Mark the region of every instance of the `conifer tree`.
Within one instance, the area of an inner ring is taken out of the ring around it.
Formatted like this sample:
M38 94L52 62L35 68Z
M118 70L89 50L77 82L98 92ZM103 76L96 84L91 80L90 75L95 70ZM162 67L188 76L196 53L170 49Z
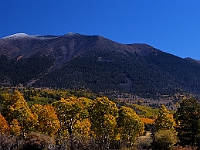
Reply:
M181 145L186 145L199 146L200 144L200 134L199 136L200 130L200 106L199 102L195 99L194 98L190 98L190 99L183 100L180 104L180 106L174 116L177 124L176 130L178 133L178 135L180 142Z

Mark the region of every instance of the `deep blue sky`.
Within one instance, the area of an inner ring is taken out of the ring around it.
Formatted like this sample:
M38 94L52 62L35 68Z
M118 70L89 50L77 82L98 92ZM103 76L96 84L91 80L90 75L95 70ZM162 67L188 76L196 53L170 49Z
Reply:
M22 32L32 35L63 35L69 32L73 32L88 35L99 35L121 43L145 43L161 50L184 58L189 57L200 60L200 0L0 0L0 38L12 34Z

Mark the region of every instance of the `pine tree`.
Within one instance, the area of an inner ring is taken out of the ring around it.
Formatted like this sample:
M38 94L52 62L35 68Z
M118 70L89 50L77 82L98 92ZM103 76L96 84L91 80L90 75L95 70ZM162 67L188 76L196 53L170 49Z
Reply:
M178 133L178 135L180 142L181 145L190 145L195 146L200 145L199 141L200 139L200 134L199 136L200 130L200 106L199 102L195 99L194 98L190 98L190 99L183 100L180 104L180 106L174 116L177 124L176 130Z

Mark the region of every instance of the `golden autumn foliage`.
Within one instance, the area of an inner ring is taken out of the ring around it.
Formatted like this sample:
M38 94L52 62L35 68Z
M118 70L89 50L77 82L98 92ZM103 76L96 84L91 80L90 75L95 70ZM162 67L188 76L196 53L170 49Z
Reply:
M7 120L10 122L14 119L17 119L19 124L19 125L23 131L28 132L33 131L36 123L37 123L37 119L35 118L28 105L22 94L18 91L15 91L13 95L12 96L6 95L4 98L2 103L3 109L2 111L4 115L5 115Z
M62 99L53 103L52 104L55 109L61 125L62 132L64 133L68 130L68 134L71 135L75 132L76 129L80 131L76 131L80 133L85 130L82 128L85 128L84 125L87 121L83 119L87 119L89 114L85 105L83 104L88 104L90 100L73 97L71 97L67 99ZM79 126L81 127L77 127L77 124L81 125ZM88 130L87 128L86 130ZM90 128L90 125L89 126Z
M76 135L80 136L89 137L89 136L91 132L91 128L90 130L91 126L91 123L89 119L85 119L81 120L78 120L74 125L74 131Z
M97 137L102 138L114 138L115 133L114 132L117 124L116 119L118 115L118 109L115 103L111 101L107 98L105 97L101 97L103 98L97 98L94 102L91 108L90 109L90 118L92 125L91 127Z
M174 128L176 123L175 122L174 118L173 120L173 115L171 115L169 111L168 111L164 105L162 105L159 110L159 113L155 121L155 127L156 131L163 130L170 130L174 132L175 130Z
M34 115L38 120L38 125L36 126L37 130L38 131L44 134L53 135L57 132L60 127L60 123L57 116L55 111L53 107L54 106L49 105L45 105L43 106L39 104L36 104L32 106L31 109L34 113Z
M2 116L0 113L0 132L5 134L5 131L10 131L10 134L19 136L25 140L27 139L34 142L32 143L37 145L37 139L40 139L43 143L43 137L46 138L46 136L55 140L56 144L60 145L64 144L71 144L69 147L73 145L73 142L78 142L83 141L86 145L94 141L101 146L102 149L107 148L111 145L115 144L119 145L126 146L133 144L136 138L143 133L144 129L144 124L152 125L156 122L152 119L146 118L140 118L132 108L123 106L117 107L116 103L110 100L106 97L97 97L92 100L88 98L84 97L80 97L72 96L67 97L64 93L65 98L58 99L60 98L56 97L53 101L46 103L38 104L37 101L35 102L28 103L25 99L24 95L18 91L14 91L13 93L4 93L0 95L1 100ZM169 115L171 118L172 116L170 113ZM29 138L28 135L32 135ZM7 124L6 119L8 122Z
M13 119L10 123L10 133L18 136L21 134L21 126L20 128L19 123L17 119Z
M144 130L144 125L140 117L138 116L134 110L128 107L122 106L119 111L119 117L117 119L118 125L119 131L120 129L121 140L123 141L127 141L131 143L133 143L135 141L136 137L140 135Z
M9 126L6 120L1 114L0 112L0 134L4 134L8 132L9 130Z

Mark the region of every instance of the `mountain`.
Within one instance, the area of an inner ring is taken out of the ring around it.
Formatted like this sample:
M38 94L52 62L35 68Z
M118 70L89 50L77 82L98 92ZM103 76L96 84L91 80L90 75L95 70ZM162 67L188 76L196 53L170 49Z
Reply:
M75 89L83 89L98 93L125 93L139 96L145 98L157 98L162 95L173 95L177 93L185 93L185 92L197 95L200 95L200 63L190 58L184 59L162 51L146 44L121 44L97 35L91 36L84 35L73 33L69 33L62 36L55 36L51 35L41 36L33 35L35 36L28 35L24 33L20 33L9 36L0 39L0 84L2 87L7 86L15 86L21 84L25 86L44 87Z

